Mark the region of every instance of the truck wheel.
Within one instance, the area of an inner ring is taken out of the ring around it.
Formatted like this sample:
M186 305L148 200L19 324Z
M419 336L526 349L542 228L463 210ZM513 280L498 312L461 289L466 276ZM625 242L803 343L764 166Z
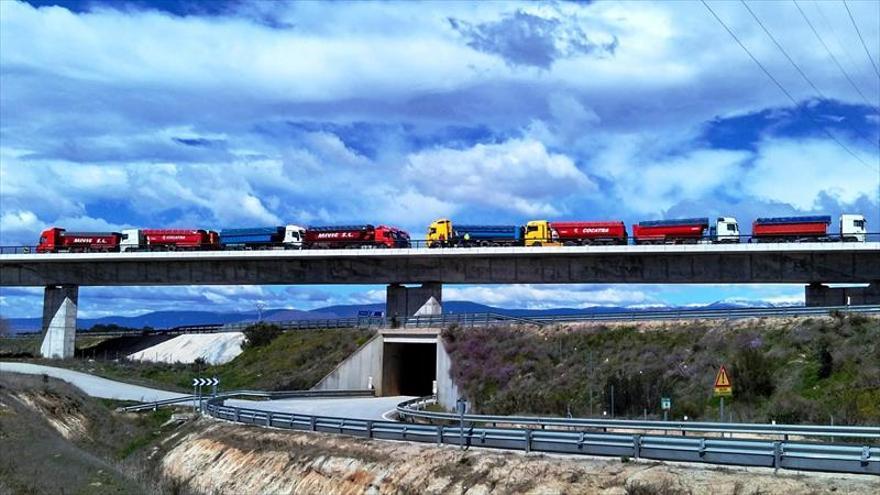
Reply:
M538 241L534 243L533 242L532 246L539 247L543 246L543 243L539 241Z

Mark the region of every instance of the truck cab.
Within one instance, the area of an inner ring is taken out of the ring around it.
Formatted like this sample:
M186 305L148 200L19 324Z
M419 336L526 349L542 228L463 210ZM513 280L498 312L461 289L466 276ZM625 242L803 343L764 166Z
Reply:
M41 234L40 240L36 250L39 253L47 253L56 252L61 243L59 238L65 229L52 227L54 228L45 229Z
M552 227L549 221L543 220L534 220L527 223L525 228L524 241L525 246L559 246L562 244L558 242L558 234Z
M137 229L125 229L121 231L120 251L123 252L140 250L145 243L141 230Z
M740 232L736 218L732 217L719 217L716 219L715 230L715 235L713 236L713 242L718 243L740 243Z
M451 220L447 219L438 219L431 223L427 232L426 241L428 247L442 247L448 245L453 237L453 228Z
M865 217L863 215L851 214L843 214L840 217L839 222L840 230L839 228L841 242L865 242L867 234Z
M282 243L286 249L302 249L306 230L305 228L297 225L286 225L284 229L284 237Z

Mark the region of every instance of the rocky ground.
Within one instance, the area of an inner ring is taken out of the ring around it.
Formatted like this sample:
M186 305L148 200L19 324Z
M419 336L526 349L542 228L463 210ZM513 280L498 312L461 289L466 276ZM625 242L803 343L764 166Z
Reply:
M725 468L616 459L513 453L476 449L463 452L454 447L371 440L331 434L286 431L231 424L207 418L175 421L170 410L136 414L115 413L118 403L88 398L67 384L47 378L6 373L0 377L0 494L42 493L275 494L497 494L520 493L545 494L759 494L823 493L880 494L880 479L875 477L796 473L763 469Z
M779 472L763 469L724 468L611 459L512 453L474 449L462 452L455 448L363 439L336 435L270 430L200 419L191 431L166 452L160 463L165 475L201 493L299 493L332 494L386 493L455 494L525 493L540 494L774 494L821 493L874 494L880 492L880 480L872 477Z

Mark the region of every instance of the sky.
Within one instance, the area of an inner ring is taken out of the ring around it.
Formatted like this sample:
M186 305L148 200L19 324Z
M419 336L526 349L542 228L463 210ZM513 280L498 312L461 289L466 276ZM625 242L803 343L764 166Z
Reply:
M5 0L0 1L0 245L33 244L46 226L97 231L169 226L219 229L253 225L370 223L398 225L421 239L430 221L443 216L459 222L524 223L532 219L639 220L684 217L736 216L746 233L757 216L862 213L872 231L880 231L880 2L708 2L712 9L761 64L760 68L701 2L353 2ZM260 300L270 307L308 309L334 304L383 302L383 287L236 287L82 288L81 317L193 307L249 311ZM694 304L733 298L779 302L803 301L803 286L520 285L444 287L444 297L509 307ZM0 313L9 317L41 315L42 289L0 289Z

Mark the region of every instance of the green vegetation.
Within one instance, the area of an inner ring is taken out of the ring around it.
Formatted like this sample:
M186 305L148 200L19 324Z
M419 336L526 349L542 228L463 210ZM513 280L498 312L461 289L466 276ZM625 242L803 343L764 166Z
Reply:
M201 360L188 364L171 364L121 360L60 360L44 361L49 365L70 368L121 381L183 392L192 391L191 378L218 376L223 390L242 389L283 390L309 389L359 347L372 337L374 331L361 329L340 329L279 332L272 338L264 338L276 332L264 328L251 331L251 335L261 335L257 339L259 345L246 345L242 353L229 363L217 365L210 365Z
M243 331L245 336L245 340L242 345L242 349L246 350L252 348L263 347L268 345L283 333L282 328L276 325L265 323L258 323L247 328Z
M128 332L134 334L154 330L154 328L150 326L145 326L140 328L121 326L121 325L110 323L112 324L95 324L87 330L94 332Z
M586 325L537 329L517 327L472 329L450 328L443 333L453 364L451 374L478 411L495 414L541 414L586 416L593 415L611 414L611 389L613 385L615 416L641 417L645 413L654 418L662 416L660 397L672 397L671 418L718 419L719 400L712 395L712 385L719 365L726 365L731 376L735 397L725 400L725 414L732 420L825 423L852 424L880 422L880 320L859 315L837 315L831 318L809 319L761 319L724 322L707 321L618 325Z

